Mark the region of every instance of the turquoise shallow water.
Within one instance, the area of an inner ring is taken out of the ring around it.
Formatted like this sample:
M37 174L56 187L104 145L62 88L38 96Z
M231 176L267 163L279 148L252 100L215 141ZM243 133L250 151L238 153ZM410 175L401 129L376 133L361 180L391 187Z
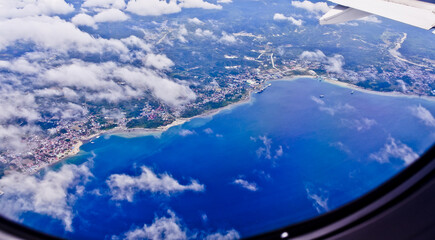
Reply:
M155 219L173 214L177 216L178 224L189 231L204 234L225 230L234 229L242 236L250 236L313 217L350 201L374 188L404 168L410 158L427 150L435 140L435 128L430 119L431 113L435 113L435 102L417 98L381 96L352 90L311 79L300 79L292 81L275 81L262 94L253 94L252 101L221 112L211 117L197 118L181 126L174 127L158 136L127 138L116 136L104 136L82 147L83 153L66 161L67 164L80 164L87 162L94 177L86 184L83 195L77 197L73 205L73 232L66 232L60 221L46 216L30 213L22 216L24 223L36 228L68 238L87 239L109 239L145 224L151 225ZM189 185L193 179L204 186L203 191L187 190L169 194L147 191L138 191L131 201L113 199L107 181L112 174L141 175L141 166L145 166L157 174L167 173L182 185Z

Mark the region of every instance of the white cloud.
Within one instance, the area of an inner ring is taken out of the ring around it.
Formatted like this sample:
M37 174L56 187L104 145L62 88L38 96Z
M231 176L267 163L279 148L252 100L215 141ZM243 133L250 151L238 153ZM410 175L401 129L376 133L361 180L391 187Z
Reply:
M110 71L110 69L115 68L115 63L91 64L80 61L76 61L72 63L59 66L59 67L50 69L43 74L42 77L48 84L54 83L58 86L78 88L80 89L85 88L98 91L99 89L103 88L107 91L108 90L120 90L120 86L119 86L114 82L110 80L105 80L106 71Z
M203 22L197 18L196 17L194 18L190 18L189 17L188 22L191 23L199 25L201 25L205 23Z
M128 53L128 50L121 41L113 39L108 40L101 38L95 38L87 33L81 31L73 24L57 17L49 17L43 16L41 17L31 17L11 19L3 21L0 21L0 50L13 45L18 41L23 42L31 42L36 44L38 48L54 50L61 53L65 53L69 51L76 51L84 53L99 53L107 51L121 53Z
M334 147L346 153L350 154L351 153L350 149L342 142L340 141L338 142L330 143L330 146L333 147Z
M226 32L222 32L222 36L219 40L219 42L226 44L232 44L237 42L237 39L231 34L227 34Z
M0 18L14 18L30 16L46 15L65 14L71 13L74 9L73 5L67 3L63 0L2 0L0 4Z
M264 147L260 147L256 152L257 153L257 157L259 157L259 158L264 155L264 156L266 159L270 159L272 158L271 153L271 147L272 139L268 138L265 136L259 136L259 138L262 142L264 145Z
M232 0L217 0L217 3L232 3Z
M112 236L112 239L118 239L120 238L128 240L150 239L155 240L180 240L195 239L218 240L228 240L239 239L240 235L237 231L233 229L225 231L219 231L215 233L211 233L199 232L193 231L184 226L181 219L177 217L175 213L168 209L167 214L170 216L156 217L151 225L144 224L143 227L138 227L125 233L119 237L117 236Z
M180 0L180 4L179 5L184 8L195 8L210 9L214 9L218 10L222 9L222 6L214 4L201 0Z
M178 217L172 211L168 210L169 217L155 218L153 223L149 226L145 224L143 227L132 230L124 234L125 238L123 239L132 240L140 239L165 240L179 240L188 239L187 236L186 230L181 227L180 221Z
M178 5L176 0L163 1L157 0L130 0L127 5L126 10L135 14L142 16L159 16L165 14L169 14L176 13L181 11L181 7Z
M431 127L435 127L435 119L429 110L420 105L419 106L415 106L411 107L410 108L412 115L413 115L419 119L426 125Z
M165 14L169 14L181 12L182 8L191 8L214 9L218 10L222 9L222 6L214 4L201 0L179 0L181 1L173 0L166 1L154 0L130 0L127 5L126 10L135 14L143 16L159 16Z
M203 239L207 240L229 240L240 239L240 235L236 230L232 229L225 232L219 232L208 235Z
M28 95L23 94L18 91L0 89L0 122L3 123L12 118L23 118L27 120L27 121L31 121L35 120L39 118L39 114L36 110L37 104L36 104L34 96Z
M283 154L283 148L281 145L277 148L279 149L276 149L274 158L276 159L282 156Z
M327 57L322 51L318 50L314 51L305 51L298 57L302 60L314 62L319 62L324 64L325 69L329 72L341 73L343 72L343 68L342 68L345 63L344 61L344 57L342 55L336 54L331 57Z
M98 13L94 16L90 16L90 15L84 13L80 13L74 16L71 20L72 23L77 26L87 26L91 27L95 29L98 28L96 24L96 23L103 22L111 22L124 21L128 19L129 17L124 13L118 9L107 9Z
M188 33L187 29L184 24L183 24L178 27L178 30L176 34L177 39L181 42L184 43L188 42L185 37L186 35L187 37Z
M325 105L325 102L321 99L314 96L311 96L311 99L316 103L320 105Z
M177 106L188 102L195 99L195 94L189 87L172 81L157 73L148 69L126 66L122 67L113 62L108 62L96 64L94 63L88 63L81 61L73 61L72 63L59 66L59 67L50 69L41 75L41 82L48 86L52 85L64 87L75 88L92 92L83 96L90 101L97 101L106 100L112 102L117 102L121 100L126 100L135 97L142 96L147 89L157 98L172 106ZM156 67L163 67L165 63L153 61ZM118 82L113 81L114 77L118 78Z
M110 189L113 200L126 200L132 203L134 195L138 192L145 191L153 193L161 193L169 196L174 193L178 193L190 190L199 192L204 191L205 187L196 180L191 180L190 184L186 185L181 184L167 173L157 175L150 169L144 166L141 167L142 173L138 176L131 176L124 174L114 174L110 176L106 182Z
M317 211L319 213L323 213L329 211L328 203L329 197L329 193L325 190L320 188L316 188L310 184L306 184L305 189L307 194L307 198L312 201L313 206Z
M390 162L390 159L393 158L399 159L403 161L405 165L409 165L410 164L419 157L419 155L413 151L413 149L398 140L395 139L391 137L389 137L383 148L381 148L378 152L370 154L370 156L369 157L381 163L386 163Z
M121 9L125 8L126 5L124 0L85 0L83 4L81 5L82 7L91 8L99 7L100 8L114 8Z
M122 42L126 45L132 47L136 47L146 52L151 52L152 46L151 44L146 43L141 39L133 35L132 35L129 37L121 39L121 43Z
M312 13L316 14L320 14L328 12L330 9L326 2L318 2L314 3L310 1L305 0L303 1L292 1L292 6L304 9Z
M213 134L213 130L211 128L207 128L203 130L205 131L204 132L207 134Z
M341 73L343 72L343 68L342 68L345 63L344 61L344 57L342 55L336 54L332 57L328 57L327 60L327 64L325 65L325 69L329 72Z
M71 21L72 23L77 26L88 26L93 28L96 29L97 27L96 23L93 17L84 13L80 13L76 15L71 19Z
M319 106L319 110L327 113L332 116L333 116L337 113L346 112L350 112L355 111L355 108L351 105L347 103L343 104L340 103L334 106L328 107L323 105Z
M201 37L208 37L212 38L214 37L213 32L212 32L209 30L204 30L200 28L197 28L195 31L195 35Z
M187 136L195 134L195 132L187 129L182 129L179 133L179 135L183 136Z
M187 81L173 81L166 76L165 71L169 70L175 64L165 55L152 53L153 47L142 39L132 36L122 39L106 39L80 30L76 25L84 25L97 28L94 17L81 13L71 18L72 23L58 17L40 16L29 16L18 18L0 20L0 51L10 48L19 48L23 46L29 51L17 57L11 57L6 61L0 59L0 83L8 82L0 85L0 119L0 149L9 150L16 153L38 147L30 144L26 147L24 139L43 131L37 126L36 121L41 120L40 112L48 113L55 119L65 120L69 123L87 115L88 110L77 103L82 99L92 102L107 101L113 103L151 95L162 103L172 107L178 107L195 99L197 95L189 88ZM124 14L117 9L98 9L97 20L101 21L112 20L104 17L104 13L116 12ZM89 1L97 5L110 3L110 7L117 1ZM24 119L26 124L21 126L17 123L16 118ZM85 61L80 59L101 59L98 63ZM138 63L133 66L133 62ZM99 8L104 6L95 6Z
M31 176L19 173L13 173L5 176L0 179L0 188L4 193L0 199L0 209L2 214L17 220L21 214L30 211L49 216L62 221L67 231L72 231L72 224L73 216L72 207L76 195L81 193L85 184L92 175L89 170L85 165L78 166L74 165L65 165L58 171L48 171L41 179L35 176Z
M318 61L322 60L326 58L326 56L322 51L318 50L314 51L306 51L302 52L302 54L298 57L301 59L313 61Z
M370 129L375 125L377 124L376 120L367 118L363 118L359 120L358 119L350 120L346 119L342 119L342 122L346 127L353 128L359 131L365 131Z
M370 16L365 17L357 20L359 21L368 22L376 23L380 23L383 22L376 17L377 16L372 15Z
M286 17L285 15L278 13L276 13L273 18L276 21L288 21L297 26L302 26L303 21L299 19L299 20L292 17L293 16Z
M167 55L158 54L154 54L150 53L145 56L145 61L144 59L145 66L152 67L153 67L160 70L169 70L175 64L170 59L165 56Z
M187 86L174 82L162 76L155 72L142 68L125 67L121 68L117 68L115 72L114 70L114 75L124 79L126 83L130 85L131 87L139 90L142 89L146 89L151 90L152 94L169 105L174 106L178 106L194 100L196 97L195 93Z
M0 60L0 69L6 69L13 72L24 74L35 74L39 72L41 68L40 64L36 62L29 62L26 58L22 57L21 57L8 61Z
M236 179L233 181L233 185L234 184L241 186L241 187L246 189L250 191L258 191L258 188L256 183L252 182L252 183L247 181L243 179Z
M25 94L19 91L18 91L4 87L0 89L0 150L22 151L29 147L23 144L22 139L40 131L39 127L34 126L32 123L40 118L40 114L37 110L38 104L37 104L33 95ZM24 125L13 125L12 123L18 118L26 120L28 124Z
M0 144L1 142L0 149L3 150L9 150L13 152L18 152L16 153L22 152L26 150L30 147L34 147L23 143L23 139L24 139L30 135L38 133L41 131L39 127L32 125L19 126L8 124L2 124L0 127Z
M97 22L113 22L124 21L128 19L129 17L123 12L118 9L108 9L100 12L93 17L96 23Z

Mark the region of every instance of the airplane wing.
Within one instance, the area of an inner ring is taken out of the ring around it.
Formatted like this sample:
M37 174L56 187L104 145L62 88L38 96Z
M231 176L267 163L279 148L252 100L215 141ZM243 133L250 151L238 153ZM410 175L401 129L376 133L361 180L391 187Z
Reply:
M414 0L329 0L337 5L323 16L319 20L321 25L341 23L357 19L374 14L421 28L428 30L435 27L435 4L427 2Z

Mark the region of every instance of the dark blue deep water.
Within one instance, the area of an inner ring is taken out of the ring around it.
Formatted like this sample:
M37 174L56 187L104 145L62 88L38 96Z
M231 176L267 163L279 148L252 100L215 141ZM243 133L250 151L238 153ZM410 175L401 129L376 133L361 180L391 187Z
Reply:
M250 236L313 217L321 213L338 207L362 195L382 183L405 167L407 158L421 154L431 146L435 139L435 128L426 112L435 113L435 102L418 98L383 96L355 91L313 79L299 79L294 81L275 81L263 93L253 94L251 103L242 104L210 117L194 119L181 126L174 127L158 136L146 136L131 138L116 136L103 136L83 146L81 155L67 160L68 164L88 164L94 177L86 184L84 194L77 197L73 207L73 232L65 232L64 227L60 221L43 215L32 214L23 216L24 223L47 232L68 238L81 239L109 239L146 224L151 225L155 219L170 216L168 210L177 216L179 224L191 232L211 233L235 229L242 236ZM132 202L112 199L106 180L113 174L126 174L134 177L141 175L141 166L146 166L157 174L167 173L182 185L189 185L193 179L204 185L204 191L186 191L168 194L146 191L140 191L135 194ZM250 190L242 186L242 181L250 184Z

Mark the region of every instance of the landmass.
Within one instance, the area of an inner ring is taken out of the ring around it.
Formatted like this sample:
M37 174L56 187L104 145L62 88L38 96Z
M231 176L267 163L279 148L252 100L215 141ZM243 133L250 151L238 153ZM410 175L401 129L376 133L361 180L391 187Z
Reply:
M300 77L309 77L370 93L387 94L391 96L413 96L424 97L432 100L435 95L435 74L434 61L421 55L431 49L423 49L406 33L375 29L372 25L368 30L379 33L375 36L350 34L355 30L348 30L343 26L334 26L320 30L314 27L298 28L294 29L285 24L262 19L254 19L248 23L240 21L242 31L225 30L234 42L226 43L216 41L216 37L208 41L195 35L189 38L189 42L173 44L179 38L178 31L179 25L164 22L140 26L148 32L143 38L147 41L155 44L156 54L166 55L176 65L169 70L162 70L161 74L174 81L183 82L193 91L196 97L193 101L177 106L171 105L147 93L143 96L114 103L79 100L73 103L87 111L84 117L70 118L62 118L46 111L45 102L56 101L70 101L57 97L50 99L37 99L41 106L38 110L41 117L35 124L40 129L23 137L21 141L25 148L16 149L0 148L0 175L13 171L32 173L78 153L82 144L104 134L115 134L125 136L160 133L173 126L180 125L194 117L212 113L231 105L246 101L253 92L262 92L272 80ZM417 53L411 54L405 49L408 41L419 46ZM208 24L217 29L225 29L226 23L209 22L200 26L205 29ZM18 118L11 120L17 126L27 126L26 119ZM9 59L14 53L3 53L0 58ZM196 26L187 29L193 33L200 28ZM120 85L126 84L118 79L114 79ZM254 30L248 26L257 26Z

